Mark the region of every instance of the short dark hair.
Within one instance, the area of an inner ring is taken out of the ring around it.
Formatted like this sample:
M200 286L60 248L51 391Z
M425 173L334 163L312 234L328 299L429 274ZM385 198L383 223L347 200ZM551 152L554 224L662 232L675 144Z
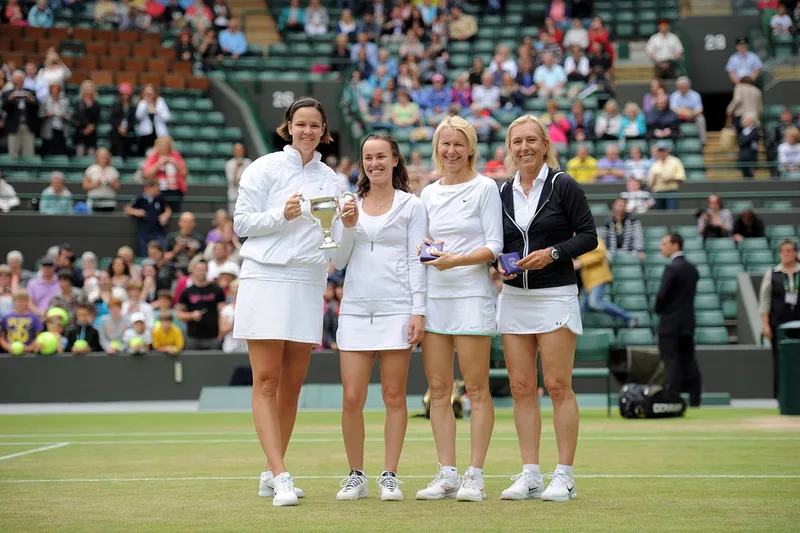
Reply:
M147 248L157 248L160 250L158 251L163 251L162 243L157 240L151 240L147 242Z
M81 303L77 306L76 310L83 310L81 309L88 311L90 315L95 315L96 313L96 308L94 304L89 302L84 302L86 303Z
M321 103L316 99L309 97L300 97L293 102L286 110L283 121L276 131L282 139L291 142L292 138L289 132L289 126L296 111L302 108L310 107L316 109L321 115L324 130L320 142L322 144L327 144L334 141L329 132L327 117L324 109Z
M62 269L58 271L58 279L60 280L64 279L65 280L73 281L74 277L73 272L71 269Z
M157 299L162 298L167 298L171 300L172 299L172 295L169 289L161 289L157 291L156 296Z
M678 248L681 252L683 250L684 240L682 236L678 233L674 232L670 232L666 234L666 235L671 243L678 246Z

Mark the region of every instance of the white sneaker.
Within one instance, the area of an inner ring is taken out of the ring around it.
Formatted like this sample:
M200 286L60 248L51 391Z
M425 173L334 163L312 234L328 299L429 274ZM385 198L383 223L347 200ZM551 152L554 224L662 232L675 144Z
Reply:
M357 474L356 471L352 471L340 484L341 489L337 494L336 499L342 501L352 501L369 497L368 496L368 489L367 478L362 474Z
M458 476L454 477L448 475L440 471L427 487L417 492L416 499L421 500L438 500L450 498L455 498L461 486L461 480Z
M385 472L376 479L380 490L380 499L383 501L401 501L404 499L403 494L398 487L402 482L394 475L389 475Z
M541 500L546 501L568 501L575 498L577 494L575 488L575 482L567 473L557 471L546 476L552 480L546 490L541 495Z
M298 498L295 491L293 479L288 472L285 472L274 478L274 491L273 506L293 506L298 504Z
M544 489L543 484L544 484L542 475L537 476L528 472L525 471L510 478L515 481L510 487L501 493L501 500L512 500L535 499L540 499Z
M274 478L272 472L262 472L260 479L259 490L259 496L266 497L274 497ZM295 487L294 491L298 498L304 498L304 490Z
M473 467L469 467L463 477L462 483L457 495L457 499L460 501L484 501L487 497L484 488L484 480L482 475L474 471Z

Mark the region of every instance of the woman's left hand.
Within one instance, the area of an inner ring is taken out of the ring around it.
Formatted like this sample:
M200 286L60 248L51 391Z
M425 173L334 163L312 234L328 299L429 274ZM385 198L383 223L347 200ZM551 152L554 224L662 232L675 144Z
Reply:
M358 209L355 200L352 198L348 198L345 203L342 209L342 213L341 217L343 225L348 228L353 227L356 225L358 218Z
M408 342L412 347L416 346L420 342L421 342L424 336L425 330L424 322L425 322L424 316L415 315L410 318L408 330Z
M539 270L554 262L549 248L539 250L534 251L517 262L517 266L525 270Z
M430 254L438 258L425 264L434 267L440 271L444 271L459 266L458 259L461 256L442 251L432 250Z

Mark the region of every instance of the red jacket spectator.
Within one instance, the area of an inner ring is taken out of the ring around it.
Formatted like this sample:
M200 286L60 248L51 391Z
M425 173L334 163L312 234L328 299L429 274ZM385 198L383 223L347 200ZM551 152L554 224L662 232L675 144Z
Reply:
M592 42L596 41L601 43L611 59L612 65L614 64L615 56L615 50L609 38L609 31L603 27L602 22L598 17L595 17L588 32L590 41L590 50Z
M179 152L175 150L170 137L160 137L156 140L155 149L145 162L143 169L146 178L154 178L158 180L162 191L172 191L177 190L184 194L186 193L187 189L186 179L188 172L185 162Z
M199 7L198 4L203 7L202 8L203 13L210 23L214 18L213 13L209 7L204 5L200 2L197 2L189 7L186 11L186 16L189 18L193 18L197 15Z
M150 17L155 21L160 20L164 14L166 9L164 5L155 0L148 0L145 5L145 10Z

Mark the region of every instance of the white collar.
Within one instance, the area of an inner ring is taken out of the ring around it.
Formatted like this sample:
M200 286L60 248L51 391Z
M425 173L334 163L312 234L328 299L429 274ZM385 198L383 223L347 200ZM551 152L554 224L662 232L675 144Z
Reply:
M547 177L549 172L549 167L545 162L541 168L539 173L535 179L533 185L535 186L537 181L541 180L542 184ZM518 169L514 176L513 185L514 188L524 192L521 183L521 174Z
M683 251L679 251L674 253L670 256L670 261L673 261L675 258L684 256L684 252Z
M290 159L297 164L302 167L302 157L299 151L295 149L290 145L286 145L283 149L284 153L288 155ZM308 164L315 163L321 161L321 154L317 151L315 151L313 156Z

